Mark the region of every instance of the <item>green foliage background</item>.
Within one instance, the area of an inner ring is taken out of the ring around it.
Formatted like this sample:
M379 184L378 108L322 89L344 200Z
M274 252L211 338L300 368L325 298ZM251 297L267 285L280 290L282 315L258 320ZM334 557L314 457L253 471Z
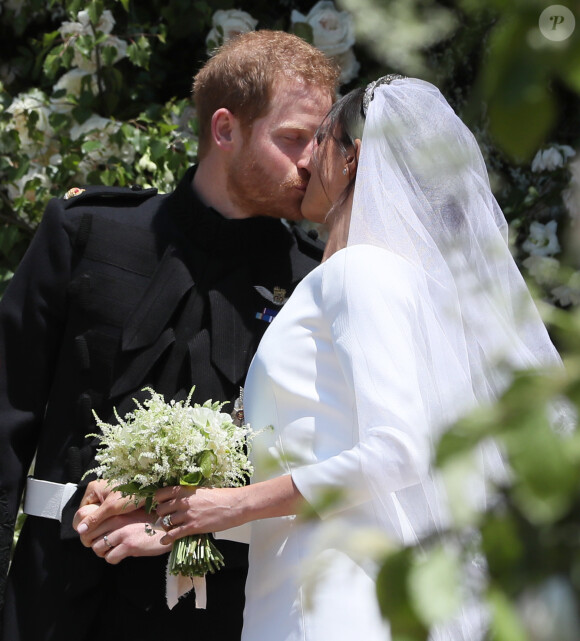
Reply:
M453 488L470 465L472 446L492 433L502 443L513 471L513 482L500 490L497 505L483 516L466 512L460 496L452 492L459 525L449 533L450 547L436 543L421 554L411 547L382 553L378 590L381 607L390 620L395 641L423 639L429 625L451 611L458 600L453 580L475 546L485 555L490 580L485 592L493 618L493 637L501 641L571 641L580 638L579 608L580 592L580 439L576 432L565 436L552 429L547 405L556 398L567 398L573 408L580 408L580 314L573 307L580 302L580 226L580 170L565 160L556 166L534 169L531 163L537 151L554 143L580 149L580 4L562 0L575 14L578 25L571 37L560 43L549 42L538 30L539 15L551 3L544 0L340 0L337 7L354 15L360 73L342 91L367 82L385 72L396 71L434 81L476 134L488 165L492 186L512 229L514 255L545 302L542 307L568 368L556 374L520 374L497 406L469 417L449 432L441 444L438 458ZM291 29L291 10L309 13L313 0L213 0L150 0L144 3L133 0L0 0L0 283L7 283L27 246L48 200L81 183L155 186L167 192L196 156L196 119L189 101L191 78L207 57L205 39L216 9L242 9L258 20L258 28ZM58 88L58 83L80 58L96 61L97 79L84 78L73 94ZM88 10L92 33L67 42L58 31L64 21L75 21L79 10ZM535 223L557 226L557 241L551 248L528 242ZM111 11L116 23L109 35L96 28L105 10ZM127 55L119 59L108 35L124 41ZM100 130L82 130L97 116ZM312 39L312 30L302 24L299 35ZM27 94L29 100L19 111L13 106Z

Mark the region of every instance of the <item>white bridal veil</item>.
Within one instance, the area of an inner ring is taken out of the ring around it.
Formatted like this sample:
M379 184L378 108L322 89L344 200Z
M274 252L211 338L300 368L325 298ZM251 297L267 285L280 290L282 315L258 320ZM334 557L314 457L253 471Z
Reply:
M556 365L561 363L509 250L507 240L508 225L490 189L486 168L475 138L451 108L437 88L424 81L399 77L386 84L377 84L368 106L357 175L348 245L376 245L403 259L399 262L412 277L407 313L401 315L401 323L411 323L412 347L404 367L413 371L411 385L415 385L427 439L431 446L444 428L475 405L493 401L506 385L514 369ZM354 382L359 418L363 470L371 487L377 513L390 532L394 528L405 542L413 542L425 534L443 528L447 521L446 505L431 474L397 493L384 492L393 463L379 453L391 447L392 432L369 415L365 416L369 386L381 390L380 372L369 372L362 356L353 360ZM502 473L501 460L493 444L480 451L481 470L493 474ZM391 288L398 273L369 274L378 290ZM474 500L485 502L484 483L473 489ZM348 264L345 272L346 296L350 297ZM390 340L390 330L385 320L384 342Z

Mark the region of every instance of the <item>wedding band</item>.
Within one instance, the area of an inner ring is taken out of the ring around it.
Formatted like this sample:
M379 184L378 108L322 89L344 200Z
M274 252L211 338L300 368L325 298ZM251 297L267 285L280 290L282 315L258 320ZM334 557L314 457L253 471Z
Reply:
M162 518L162 523L166 528L171 529L175 527L172 522L170 513Z
M114 546L112 545L108 539L108 536L104 534L103 539L105 543L108 547L109 549L113 549Z

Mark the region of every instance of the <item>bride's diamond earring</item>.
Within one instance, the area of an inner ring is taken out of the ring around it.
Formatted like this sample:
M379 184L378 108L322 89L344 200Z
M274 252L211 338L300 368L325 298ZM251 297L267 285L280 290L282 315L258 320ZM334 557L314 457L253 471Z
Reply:
M345 177L346 176L348 171L346 166L345 168L344 166L342 173Z

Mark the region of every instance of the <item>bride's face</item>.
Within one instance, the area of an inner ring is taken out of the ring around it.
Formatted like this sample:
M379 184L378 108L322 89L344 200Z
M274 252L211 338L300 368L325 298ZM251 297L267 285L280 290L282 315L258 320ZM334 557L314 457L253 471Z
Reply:
M349 172L347 166L347 161L336 142L332 138L319 144L315 141L308 168L311 176L301 206L302 215L311 222L323 223L331 207L339 198L348 185L349 181Z

